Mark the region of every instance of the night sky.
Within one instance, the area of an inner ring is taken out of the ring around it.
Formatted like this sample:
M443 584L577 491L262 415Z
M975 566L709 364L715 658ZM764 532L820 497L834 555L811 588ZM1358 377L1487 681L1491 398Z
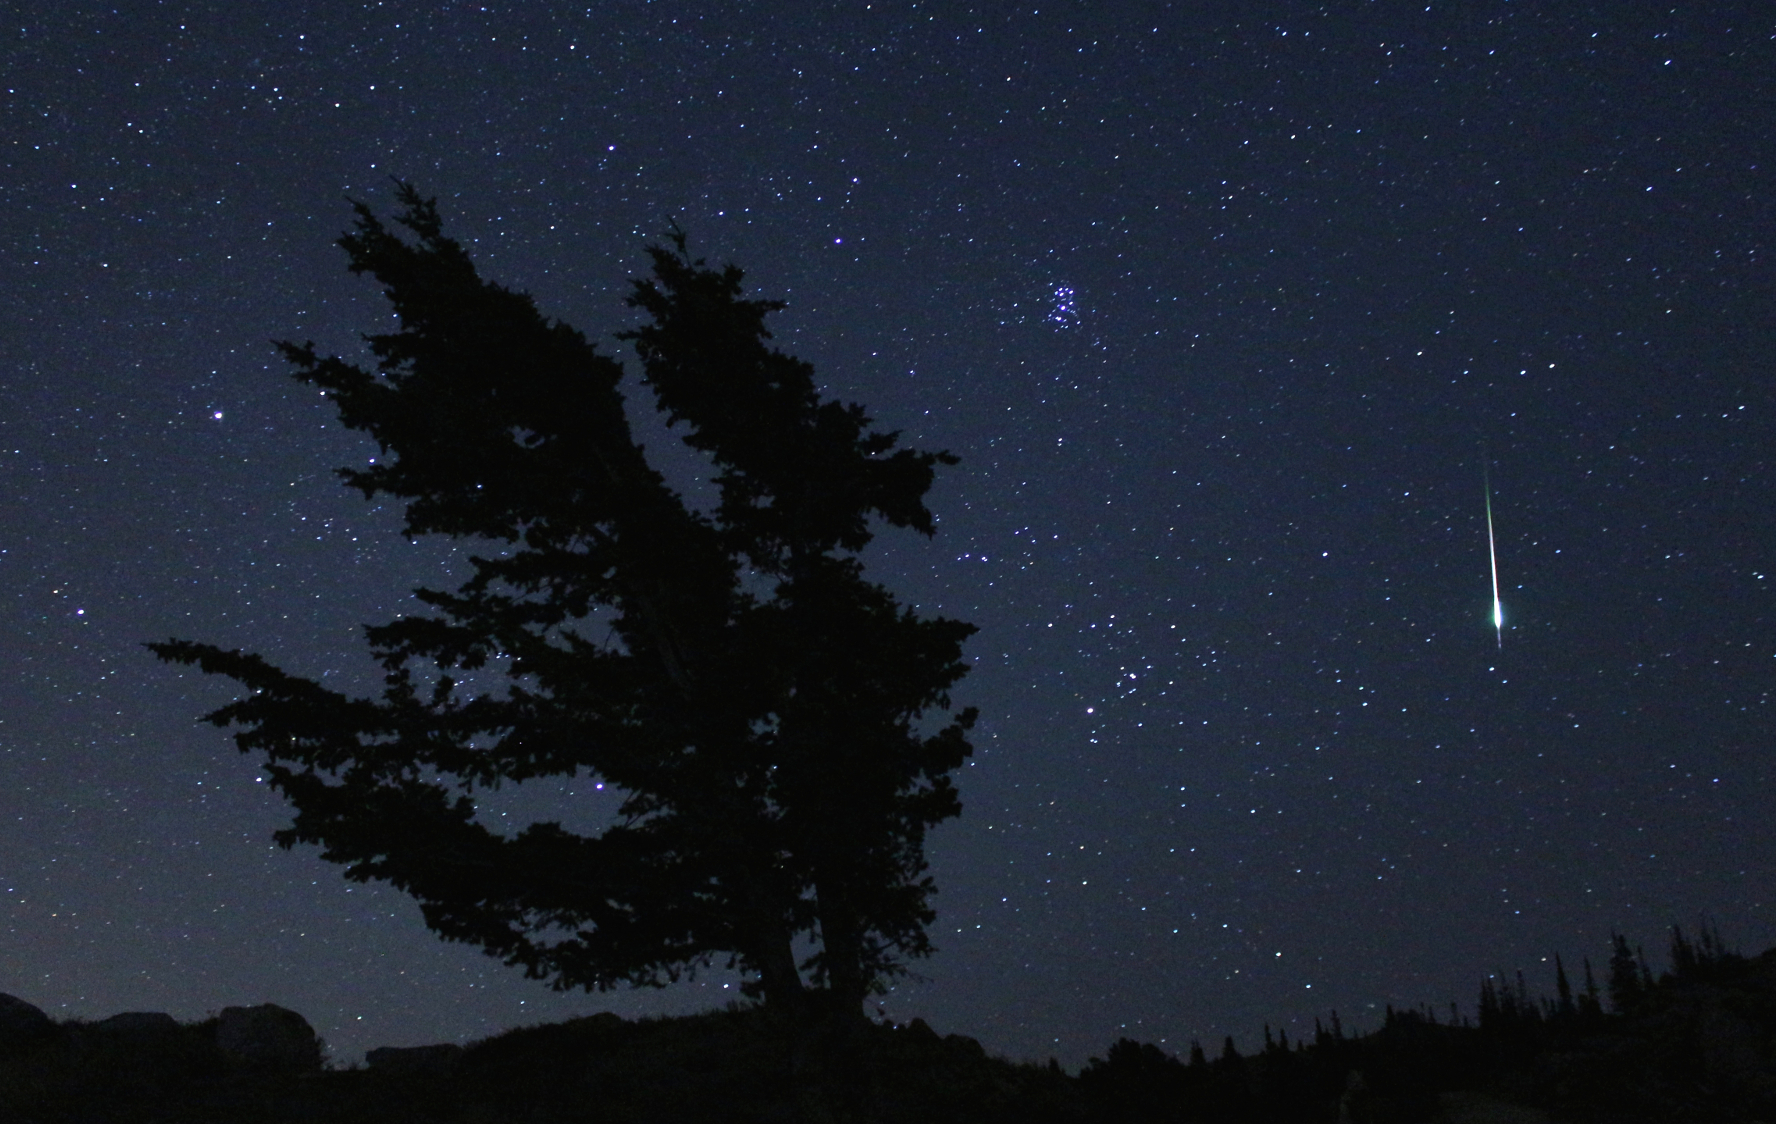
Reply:
M232 683L157 663L141 643L176 636L247 648L330 683L372 683L358 627L408 609L414 584L450 584L450 544L400 539L398 509L368 504L331 474L377 452L288 374L269 341L288 337L358 356L357 333L387 328L383 300L334 247L356 197L390 213L392 174L433 195L484 273L601 339L634 321L620 298L671 219L713 260L742 264L755 294L785 299L776 339L912 445L960 454L931 495L940 534L885 533L868 555L872 574L921 608L978 624L957 703L982 709L960 817L931 837L939 951L882 1004L1010 1056L1078 1063L1117 1038L1253 1047L1267 1022L1300 1036L1336 1008L1348 1029L1376 1025L1383 1004L1472 1007L1484 973L1517 971L1551 990L1554 954L1601 963L1616 929L1663 963L1667 925L1709 917L1744 952L1776 944L1776 702L1776 288L1771 279L1776 112L1776 17L1767 5L1524 2L1173 3L643 2L123 2L13 6L0 70L0 987L65 1018L274 1001L304 1013L344 1061L371 1047L466 1039L575 1013L695 1011L736 995L722 973L664 992L558 995L469 948L438 942L408 899L269 840L289 813L224 733L194 720L231 697ZM1489 472L1504 628L1495 634L1483 483ZM523 792L488 812L517 821L552 798Z

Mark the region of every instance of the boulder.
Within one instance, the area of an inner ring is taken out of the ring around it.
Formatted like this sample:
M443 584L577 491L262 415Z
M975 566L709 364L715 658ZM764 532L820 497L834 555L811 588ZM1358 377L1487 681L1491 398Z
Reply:
M124 1012L109 1017L92 1025L92 1029L101 1033L123 1037L138 1038L167 1036L179 1033L180 1025L172 1016L162 1012Z
M310 1025L299 1013L273 1004L263 1004L255 1007L228 1007L221 1010L216 1027L216 1045L225 1057L238 1064L259 1068L294 1069L318 1069L322 1062L321 1042Z
M0 994L0 1048L12 1048L30 1044L50 1035L55 1029L54 1021L36 1006L8 994Z
M436 1075L446 1073L453 1069L463 1053L463 1047L453 1043L411 1047L384 1047L368 1051L365 1059L369 1068L382 1072L401 1074Z

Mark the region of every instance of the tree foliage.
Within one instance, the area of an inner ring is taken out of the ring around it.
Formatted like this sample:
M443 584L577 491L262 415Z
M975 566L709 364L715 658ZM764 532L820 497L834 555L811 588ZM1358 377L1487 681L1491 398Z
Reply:
M741 270L692 259L677 228L627 299L646 319L630 332L644 384L674 430L714 471L715 509L696 511L645 458L625 411L622 366L569 325L543 317L528 296L481 279L462 246L444 235L435 203L402 184L396 230L358 203L354 229L341 239L353 272L376 278L398 316L398 330L366 337L374 368L280 343L297 376L335 401L343 424L373 436L386 455L339 475L355 489L404 501L407 536L443 535L471 546L473 575L455 589L416 589L428 611L364 629L386 681L380 698L348 697L251 654L180 639L149 645L162 658L233 678L246 693L206 719L233 728L239 749L266 759L270 782L296 809L280 844L314 843L352 879L386 881L417 898L429 926L564 988L662 984L717 959L746 970L769 1003L799 1004L811 985L848 1008L930 946L925 830L960 811L949 775L968 754L973 710L952 712L948 692L966 671L960 648L973 626L915 614L866 577L858 557L879 524L934 533L925 495L950 454L904 450L857 405L821 399L810 366L772 347L764 319L781 304L744 297ZM577 775L621 792L621 811L607 829L584 834L547 821L508 834L477 818L478 794L502 785Z

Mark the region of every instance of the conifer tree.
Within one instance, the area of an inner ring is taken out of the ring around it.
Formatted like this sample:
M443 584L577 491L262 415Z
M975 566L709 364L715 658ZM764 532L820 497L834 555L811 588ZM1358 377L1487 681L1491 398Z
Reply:
M1612 953L1610 963L1609 992L1612 1008L1616 1014L1628 1013L1636 1007L1650 983L1642 978L1646 975L1643 961L1631 950L1625 937L1619 934L1612 934Z
M1702 961L1695 946L1686 938L1680 926L1673 925L1670 952L1672 968L1671 973L1675 979L1686 982L1694 978Z
M1585 982L1584 993L1579 1002L1581 1013L1589 1019L1594 1019L1602 1014L1599 988L1596 982L1591 963L1587 957L1583 961Z
M1556 1012L1563 1018L1575 1015L1576 1009L1572 988L1565 972L1561 957L1556 953L1556 982L1558 998Z
M1490 1029L1497 1025L1502 1015L1498 993L1490 977L1482 980L1478 1006L1478 1014L1479 1024L1482 1029Z
M354 229L340 240L354 272L380 281L400 328L367 338L375 369L282 343L297 377L335 400L343 424L371 435L386 453L372 467L340 470L349 487L405 501L407 535L445 535L472 548L472 575L455 590L415 590L428 612L365 628L386 680L381 698L348 697L250 654L179 639L149 646L164 659L234 678L246 693L206 717L267 762L269 781L296 809L277 842L315 844L354 881L384 880L417 898L429 926L564 988L662 984L716 960L743 969L768 1003L801 1009L811 986L852 1014L868 990L930 950L925 830L960 810L949 774L967 756L974 711L951 712L948 691L967 670L960 651L972 625L918 616L865 576L858 557L879 524L935 532L924 498L947 454L898 449L898 435L874 430L862 406L820 399L809 366L770 347L763 319L780 304L743 298L741 270L691 259L681 231L651 250L653 276L635 283L629 302L650 318L632 333L646 386L680 436L714 468L720 503L710 514L693 510L642 454L618 387L624 369L571 326L542 317L528 296L480 279L464 248L444 235L435 204L402 183L398 233L360 203ZM481 790L574 775L611 786L623 798L614 824L586 835L547 821L507 834L476 818ZM813 958L797 963L796 939L812 938Z

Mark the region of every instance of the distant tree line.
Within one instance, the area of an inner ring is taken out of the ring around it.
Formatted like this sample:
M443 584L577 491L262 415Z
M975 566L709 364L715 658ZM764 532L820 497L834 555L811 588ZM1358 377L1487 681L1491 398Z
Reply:
M1694 939L1677 926L1671 932L1669 969L1655 976L1641 949L1613 933L1606 998L1587 959L1576 989L1557 955L1554 995L1532 995L1520 971L1508 982L1493 976L1482 981L1474 1018L1450 1010L1386 1008L1382 1027L1366 1034L1348 1035L1335 1011L1310 1039L1291 1043L1285 1033L1265 1027L1262 1050L1243 1056L1228 1037L1214 1058L1196 1042L1183 1060L1153 1045L1122 1038L1081 1072L1080 1083L1104 1120L1126 1124L1227 1124L1242 1122L1339 1121L1343 1124L1410 1124L1438 1119L1448 1096L1472 1095L1539 1108L1575 1121L1744 1121L1776 1119L1776 949L1751 959L1727 948L1714 925L1704 924Z
M0 1016L0 1121L228 1120L237 1124L421 1124L617 1124L715 1120L747 1124L941 1124L1434 1124L1451 1121L1559 1119L1584 1124L1728 1124L1776 1118L1776 949L1750 959L1729 951L1706 925L1699 940L1673 931L1671 968L1655 976L1625 938L1613 938L1611 958L1627 988L1605 998L1596 982L1561 992L1533 997L1521 979L1484 981L1476 1018L1434 1009L1387 1010L1382 1026L1361 1034L1348 1031L1336 1013L1299 1040L1265 1027L1262 1047L1244 1055L1228 1037L1213 1054L1195 1042L1182 1060L1154 1045L1122 1038L1073 1077L1058 1066L1000 1060L963 1035L941 1036L921 1022L859 1021L847 1035L811 1035L764 1004L677 1018L628 1020L606 1013L550 1025L516 1028L465 1047L373 1052L367 1068L292 1069L225 1058L217 1019L182 1026L165 1017L54 1025L39 1011L35 1029Z

